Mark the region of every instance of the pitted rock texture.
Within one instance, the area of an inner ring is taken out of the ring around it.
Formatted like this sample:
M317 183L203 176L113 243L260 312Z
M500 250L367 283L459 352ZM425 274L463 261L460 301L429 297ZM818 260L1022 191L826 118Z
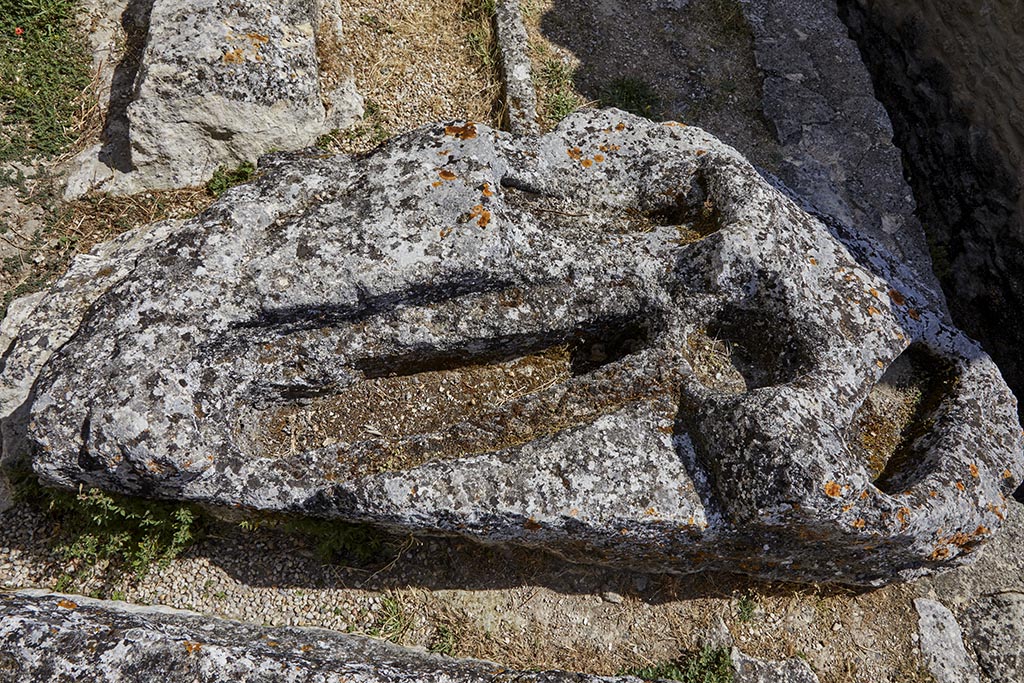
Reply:
M639 683L635 677L603 677L557 672L510 672L495 664L476 660L457 660L398 647L387 642L320 629L283 627L273 628L233 622L165 608L147 608L77 597L24 592L0 595L0 678L5 681L31 681L38 683L78 680L112 683L159 680L169 683L220 683L224 681L243 683L387 683L406 681L440 683L510 682L551 683Z
M965 631L976 655L985 678L993 683L1011 683L1024 679L1024 593L1010 590L981 596L972 604L966 615Z
M921 648L927 667L937 683L979 683L978 667L969 656L964 645L961 628L955 617L949 609L939 602L924 598L914 599L914 604L919 616L919 628Z
M731 659L735 673L734 683L819 683L818 679L813 672L807 662L795 657L784 661L762 661L747 656L737 649L732 648Z
M115 90L130 86L130 93L115 92L113 96L128 99L122 105L112 105L107 117L117 119L121 106L124 121L108 120L105 143L81 154L68 182L66 197L73 198L92 190L123 194L148 189L170 189L204 184L219 166L235 167L271 150L294 150L313 145L320 135L351 124L362 114L362 102L351 79L325 79L317 51L334 50L341 30L332 19L331 1L285 0L271 4L228 1L155 0L145 17L136 17L133 31L146 37L139 57L126 56L122 70L136 69L130 84L114 74Z
M724 569L789 580L879 583L956 565L996 530L1024 466L1015 402L989 358L929 306L910 269L854 233L811 217L762 179L738 153L697 128L651 122L610 110L576 114L543 138L518 138L469 123L441 125L401 136L366 158L268 158L262 178L231 191L203 215L179 225L164 224L165 237L124 252L119 265L104 267L104 292L76 314L60 314L77 288L60 282L20 330L0 379L18 389L5 395L5 443L25 446L41 479L64 486L93 485L118 492L367 521L414 530L456 532L486 541L542 545L571 559L682 571Z

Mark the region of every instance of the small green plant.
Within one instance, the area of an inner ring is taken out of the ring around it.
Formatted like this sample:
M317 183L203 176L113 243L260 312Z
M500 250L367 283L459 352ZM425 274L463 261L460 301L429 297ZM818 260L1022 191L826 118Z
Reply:
M246 162L234 169L228 169L225 167L221 167L216 170L212 178L207 182L206 187L207 192L212 196L219 198L225 192L232 187L252 180L256 172L256 167L252 163Z
M539 81L541 85L541 104L542 114L549 124L554 125L573 112L588 104L576 91L574 87L574 80L575 72L571 67L560 59L552 57L545 60L542 64L539 74Z
M449 656L454 656L457 648L462 638L462 630L460 626L452 621L446 621L436 625L435 633L429 645L429 650L434 653Z
M633 675L648 681L665 680L672 680L684 683L733 683L734 673L727 649L706 646L698 652L685 655L674 661L660 663L624 672L628 675Z
M128 573L137 580L144 578L152 568L164 566L193 544L202 534L202 525L199 515L190 506L109 494L97 489L80 490L76 493L42 487L31 474L20 474L17 483L17 497L49 515L58 527L53 546L58 555L73 565L74 569L58 578L54 590L65 591L75 588L88 578L113 579Z
M603 89L600 100L601 105L607 107L615 107L652 120L656 118L660 104L660 99L657 93L649 83L639 78L625 77L613 80Z
M473 55L485 71L495 74L500 58L498 49L494 34L493 18L496 10L496 0L463 0L460 13L461 18L466 28L465 39Z
M396 643L400 643L411 627L412 621L399 599L390 593L382 598L380 608L376 616L374 624L370 631L369 635Z
M746 593L737 600L737 616L739 620L744 623L749 623L753 618L757 606L757 602L751 593Z
M0 90L0 161L37 155L50 156L62 153L78 139L74 124L86 101L83 95L90 84L90 61L83 38L74 18L79 4L76 0L0 0Z

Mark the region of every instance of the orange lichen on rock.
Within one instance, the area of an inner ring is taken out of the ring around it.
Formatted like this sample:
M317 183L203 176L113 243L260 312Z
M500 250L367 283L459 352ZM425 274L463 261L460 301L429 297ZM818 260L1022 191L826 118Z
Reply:
M58 606L65 609L73 610L78 608L78 604L70 600L66 599L60 599L57 603Z
M857 518L852 524L853 528L861 529L865 528L866 524L865 520L862 518Z
M839 484L834 481L830 481L824 485L824 489L825 493L829 496L835 498L841 496L841 488Z
M947 558L950 553L948 546L940 545L936 546L930 556L930 559L935 560L939 560Z
M890 289L888 293L890 300L895 304L899 306L905 305L906 301L904 296L898 291L894 289Z
M456 174L446 169L441 169L438 173L439 177L443 180L448 181L452 181L457 178Z
M490 183L484 182L482 188L481 192L484 197L490 197L495 194L491 188Z
M920 315L916 309L910 308L907 312L910 317L914 320L920 320Z
M532 517L531 517L525 521L523 525L525 529L532 531L540 530L543 527Z
M593 158L595 162L600 163L604 163L605 159L604 155L600 154L596 154Z
M811 257L809 259L810 264L814 266L817 266L818 264L817 258Z
M1005 479L1011 479L1013 475L1012 474L1009 469L1004 469L1002 476Z
M576 160L580 160L582 157L582 150L578 147L576 147L567 149L567 154L571 159Z
M896 516L902 527L908 526L909 522L910 509L906 507L902 507L897 510Z
M955 484L957 489L961 491L965 491L965 487L962 481L957 481Z
M581 164L584 168L588 168L592 166L594 162L589 158L584 158L581 160Z
M477 137L477 130L475 126L472 122L467 122L461 126L454 126L450 125L445 127L445 134L463 140L469 140Z
M477 219L477 224L481 227L487 227L491 218L491 213L485 209L482 204L476 204L471 210L463 219L467 221L476 218Z
M882 312L881 311L873 306L869 305L867 309L868 314L872 316L878 315Z
M979 478L979 470L976 464L972 463L969 466L969 470L972 477Z
M223 55L223 62L227 64L242 64L245 60L244 51L240 48L229 51Z
M187 652L191 654L201 650L202 644L198 642L190 641L185 641L184 646Z

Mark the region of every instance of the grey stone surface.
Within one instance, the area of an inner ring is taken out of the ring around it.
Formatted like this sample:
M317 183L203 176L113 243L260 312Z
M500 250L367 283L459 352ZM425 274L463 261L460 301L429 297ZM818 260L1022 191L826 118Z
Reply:
M951 611L939 602L923 598L914 599L914 604L919 616L920 645L925 664L937 683L976 683L980 680L976 664L969 656L964 646L961 628Z
M233 190L194 221L164 225L159 241L141 241L89 288L106 289L87 309L73 281L61 280L13 345L3 369L5 443L29 443L42 480L65 486L92 485L127 493L350 519L546 547L573 559L684 571L726 569L779 579L876 584L959 564L1000 526L1007 494L1022 475L1022 443L1013 400L989 358L953 327L900 259L845 229L806 214L767 183L736 152L697 128L657 124L613 110L576 114L544 138L518 138L473 125L441 125L401 136L369 157L268 159L263 178ZM484 363L508 372L549 349L568 349L570 369L558 379L457 412L448 424L411 416L444 412L444 402L389 405L395 418L365 413L385 377L411 396L439 376L459 382ZM306 419L339 430L298 440L294 427ZM901 422L884 407L904 393L911 395Z
M137 18L135 31L146 35L140 57L125 56L126 63L138 59L133 78L114 76L114 97L128 100L110 108L108 119L105 142L83 153L74 165L66 187L65 198L73 198L92 190L121 193L202 185L219 166L235 167L269 151L297 149L313 145L319 135L354 122L362 114L362 102L350 78L323 89L317 43L336 38L334 24L323 25L329 1L286 0L274 3L239 3L231 1L155 0L145 17Z
M604 677L556 672L508 671L493 663L474 660L458 660L403 648L382 641L313 628L265 627L212 618L165 608L147 608L112 602L26 591L0 595L0 680L57 683L77 679L98 683L159 680L168 683L380 683L391 682L474 683L478 682L587 683L611 682L640 683L635 677Z
M731 657L735 673L734 683L818 683L818 679L805 661L795 658L782 661L767 661L754 659L745 655L737 649L733 648Z
M510 129L513 133L531 135L539 134L540 130L537 121L537 99L531 76L531 67L527 34L523 24L518 0L499 0L495 9L495 22L496 36L501 56L502 74Z
M765 116L772 124L785 155L779 171L780 178L814 209L841 221L895 254L918 274L920 290L938 306L945 307L940 287L935 279L923 229L914 214L915 204L911 190L904 180L900 152L893 143L892 125L884 108L875 98L872 82L855 42L848 37L846 27L838 17L835 0L745 0L744 6L754 34L755 57L764 77L763 102Z
M966 640L975 653L985 680L994 683L1014 683L1024 680L1024 593L1015 590L977 597L963 620Z

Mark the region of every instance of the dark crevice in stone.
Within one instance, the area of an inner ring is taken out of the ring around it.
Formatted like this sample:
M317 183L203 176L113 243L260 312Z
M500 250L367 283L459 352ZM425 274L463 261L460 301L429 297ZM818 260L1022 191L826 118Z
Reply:
M103 144L99 154L99 160L111 168L126 173L133 169L128 109L135 96L137 78L148 37L151 13L155 0L130 0L122 15L121 22L126 38L123 57L115 68L112 80L103 133Z
M367 378L406 376L427 372L447 371L472 366L507 362L514 359L544 352L558 346L566 346L570 355L572 374L578 376L619 360L646 347L650 330L640 319L626 317L617 317L592 322L589 326L567 331L553 331L542 336L530 335L477 340L458 349L444 351L431 348L410 351L399 356L373 358L357 363L356 368Z
M324 327L354 323L404 307L435 305L451 301L463 296L499 292L510 289L511 283L487 279L485 275L466 273L459 276L454 276L443 284L429 285L422 284L375 297L362 297L357 303L347 306L332 305L292 307L265 310L257 318L233 325L235 330L270 329L277 333L320 329Z
M743 378L747 391L791 382L810 367L810 355L799 341L804 338L790 321L780 320L767 314L772 308L768 305L730 306L719 313L707 326L706 333L709 338L716 340L726 347L731 364Z
M665 192L655 198L651 206L643 210L643 216L656 225L687 226L700 238L706 237L721 230L724 224L724 218L720 208L711 191L706 173L699 169L693 176L691 184L682 192Z
M1017 211L1022 189L1012 161L1002 152L990 131L971 119L954 98L950 66L923 55L924 26L915 21L895 22L883 14L882 5L865 5L857 0L838 0L839 11L871 72L876 96L885 107L893 124L895 142L902 152L905 174L917 200L917 213L925 229L934 266L955 323L981 344L997 363L1008 385L1018 397L1024 394L1024 325L1020 325L1020 314L1024 309L1024 229ZM1024 502L1024 487L1014 495Z

